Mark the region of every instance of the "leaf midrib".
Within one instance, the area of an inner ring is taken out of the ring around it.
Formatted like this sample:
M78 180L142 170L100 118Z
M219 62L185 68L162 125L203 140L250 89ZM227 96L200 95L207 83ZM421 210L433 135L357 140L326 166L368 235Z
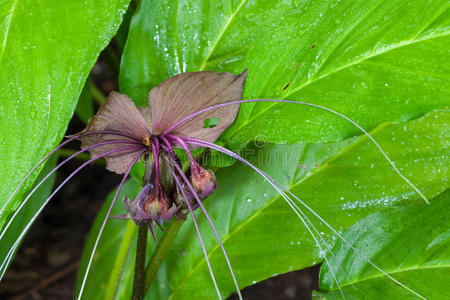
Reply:
M241 0L238 6L234 11L228 18L224 26L223 26L216 39L209 50L202 63L200 66L199 71L203 71L206 66L208 61L210 57L214 51L217 45L222 38L231 23L236 15L244 5L247 1L248 0Z

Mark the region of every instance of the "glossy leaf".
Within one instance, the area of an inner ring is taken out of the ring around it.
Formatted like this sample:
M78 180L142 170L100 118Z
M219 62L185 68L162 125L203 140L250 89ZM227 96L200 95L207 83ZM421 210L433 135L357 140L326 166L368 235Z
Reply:
M32 0L21 1L20 0L0 2L0 91L0 158L2 183L0 187L0 205L3 206L14 189L30 169L61 140L73 112L87 76L100 52L107 44L119 26L128 4L129 0L85 1L61 1L53 0L40 3ZM21 199L19 194L0 217L0 225L5 219ZM37 172L30 179L21 191L26 191L36 176Z
M360 220L372 214L407 209L413 205L419 212L424 202L398 176L385 161L375 146L364 137L350 139L335 144L279 145L253 146L245 148L246 157L253 163L281 182L316 211L335 228L342 232ZM323 261L321 251L301 222L271 187L251 169L240 164L216 171L219 186L216 192L204 202L206 207L226 247L241 288L274 275L310 266ZM431 200L432 206L439 201L436 197L448 188L450 175L448 163L450 152L448 141L450 134L448 125L450 115L437 112L407 123L381 125L372 133L401 169ZM171 292L170 299L212 299L215 294L192 222L190 217L183 226L166 260L165 265L147 297L158 300L156 289L168 282ZM204 217L197 210L197 216L219 286L224 296L234 293L233 284L219 247ZM331 248L337 238L322 224L308 213L308 215ZM125 268L123 282L131 282L130 264ZM105 273L109 272L111 265L98 263L94 268L105 269ZM161 291L167 294L167 285ZM107 250L108 256L115 252ZM118 233L114 232L115 242ZM107 234L104 240L110 240Z
M206 70L224 71L239 73L248 67L249 73L244 93L244 99L267 98L299 100L329 107L347 115L369 130L386 121L405 121L419 116L433 109L443 109L448 103L450 66L446 61L450 17L447 1L418 1L414 2L366 0L338 1L261 1L257 0L225 1L180 1L175 4L166 0L155 1L143 0L132 21L121 68L120 81L121 90L130 96L140 105L146 104L148 91L163 80L180 72ZM238 119L223 136L222 141L237 150L251 140L281 143L334 141L361 133L350 124L327 112L305 106L268 103L242 104Z
M223 169L217 173L219 188L206 203L208 211L217 227L227 249L241 287L277 274L310 266L322 261L320 250L303 225L286 204L260 177L247 168L240 166ZM336 145L318 145L307 146L298 164L290 163L285 157L294 157L300 149L277 147L265 149L270 158L268 165L260 165L263 169L289 187L291 191L308 204L335 228L342 231L360 219L375 212L388 211L395 207L420 205L424 202L391 169L374 146L363 137L336 154ZM450 151L448 143L450 132L447 125L450 120L448 113L432 113L423 118L403 124L379 126L373 134L389 153L407 176L415 181L429 198L437 196L449 187L450 169L448 162ZM194 228L185 224L166 262L168 270L174 270L168 280L173 291L171 299L186 299L193 296L206 299L214 297L214 292L198 242L194 238ZM204 218L199 217L215 273L224 296L233 292L233 285L219 248L208 228ZM336 239L326 227L308 214L327 242L332 245ZM314 164L320 165L305 176L298 173L303 165L314 168ZM335 156L328 160L324 152ZM286 160L273 160L280 156Z
M420 205L409 207L393 208L386 212L372 214L361 220L346 230L344 237L354 245L363 250L364 254L370 258L392 276L428 299L444 299L449 298L450 294L447 287L450 280L450 219L443 212L450 210L450 192L448 191L434 199L433 205ZM367 262L357 256L339 241L333 251L347 278L340 271L334 270L341 283L342 290L347 299L378 298L401 299L409 299L412 295L407 291L373 269L368 266ZM323 267L321 271L321 278L320 282L321 290L336 290L332 292L317 293L319 299L341 299L341 295L334 282L329 268Z

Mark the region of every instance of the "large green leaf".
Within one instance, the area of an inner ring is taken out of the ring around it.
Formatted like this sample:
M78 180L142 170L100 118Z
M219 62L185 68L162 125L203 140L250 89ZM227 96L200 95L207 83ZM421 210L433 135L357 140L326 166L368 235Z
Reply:
M338 230L343 231L361 219L378 212L387 212L393 209L406 209L412 206L422 208L423 201L390 167L376 148L367 138L363 137L332 144L284 145L268 145L262 148L247 147L245 153L253 163L287 186L292 192L302 199ZM237 164L231 167L221 169L216 173L219 186L217 191L205 201L205 205L226 247L241 287L243 287L277 274L310 266L322 261L321 251L301 222L273 189L259 176L245 165ZM433 206L437 199L433 199L448 188L450 175L448 161L450 154L448 142L450 135L448 125L450 114L443 112L436 112L419 119L400 124L384 124L371 133L386 149L406 175L411 178L430 199ZM210 299L216 296L192 222L190 217L183 226L168 255L164 266L160 271L157 283L150 292L154 299L166 299L157 295L155 290L163 284L162 292L167 292L167 282L172 292L171 299ZM234 291L233 283L218 245L200 211L196 212L219 286L225 297ZM328 244L334 245L336 237L322 224L308 214L313 222ZM124 284L132 280L132 262L125 267L122 279ZM108 274L112 267L108 264L100 263L100 256L93 268ZM106 235L103 241L116 240L121 231L117 230L110 236ZM104 251L109 256L115 251ZM442 217L446 210L440 210ZM93 283L92 289L99 287Z
M205 204L224 241L241 285L245 286L273 275L314 265L322 260L319 249L305 228L286 204L264 181L247 168L241 166L227 168L218 172L219 189ZM363 217L376 212L389 210L393 207L420 205L424 202L398 176L382 158L380 153L365 137L350 145L330 160L324 162L320 152L337 146L316 145L301 159L307 159L307 166L317 162L320 166L306 177L293 173L301 164L290 164L288 160L269 161L269 165L261 167L289 187L292 192L302 199L338 230L344 230ZM409 178L413 178L428 197L433 198L448 188L450 175L448 161L450 154L448 142L450 135L448 124L450 117L449 113L432 113L423 118L404 124L381 126L373 133ZM209 279L206 265L197 240L192 238L195 234L192 224L183 226L166 263L167 269L172 271L169 282L173 292L172 299L186 299L191 295L206 299L214 297L214 290ZM200 219L213 267L224 296L233 292L233 285L219 248L212 235L207 230L208 226L204 218ZM295 157L293 149L278 147L266 149L267 156ZM324 225L312 220L328 243L333 244L335 238Z
M347 115L369 130L384 121L405 121L421 115L433 109L443 109L448 104L450 71L447 47L449 41L450 20L447 1L358 0L346 1L263 1L259 0L223 1L160 1L143 0L132 21L123 59L120 77L121 90L128 94L140 105L145 105L149 90L168 77L181 72L205 70L228 71L236 73L250 69L243 98L278 98L304 101L327 106ZM359 133L351 124L329 113L298 105L260 103L242 105L238 118L221 140L236 149L251 140L260 139L271 142L282 143L335 141Z
M107 44L119 26L128 4L129 0L83 1L65 1L53 0L41 2L32 0L0 1L0 165L0 176L2 180L0 188L0 206L3 206L14 189L27 172L62 138L73 112L87 76L99 53ZM19 194L0 217L0 225L20 200ZM31 184L37 175L33 175L21 191L25 191Z
M344 237L355 246L363 250L364 254L385 270L392 276L428 299L450 299L448 284L450 280L450 219L445 212L450 210L450 192L448 191L433 201L433 205L421 205L403 208L393 208L387 212L372 214L356 223L345 232ZM340 271L334 270L341 285L342 291L347 299L373 299L377 298L402 299L412 298L412 294L369 266L367 261L356 255L339 241L333 251L346 276ZM337 289L329 268L324 266L321 271L321 279L320 284L322 290ZM325 299L342 299L339 291L319 294Z

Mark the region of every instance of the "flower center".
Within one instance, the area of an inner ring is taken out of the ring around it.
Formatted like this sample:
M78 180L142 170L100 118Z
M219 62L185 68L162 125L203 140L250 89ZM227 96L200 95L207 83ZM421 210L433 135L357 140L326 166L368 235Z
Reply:
M151 144L150 139L150 138L146 136L146 137L143 138L143 144L146 146L150 146L150 142Z

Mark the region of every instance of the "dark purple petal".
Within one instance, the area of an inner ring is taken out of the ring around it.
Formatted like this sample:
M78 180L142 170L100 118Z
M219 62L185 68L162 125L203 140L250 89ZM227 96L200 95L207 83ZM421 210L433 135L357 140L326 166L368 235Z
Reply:
M151 112L152 130L154 134L161 134L172 125L193 113L207 107L241 99L247 71L239 75L228 73L206 72L196 72L179 74L166 80L152 90L149 95L149 104ZM175 128L171 134L183 137L196 138L211 142L215 141L221 133L233 123L239 108L239 104L236 104L208 111L186 121ZM210 128L204 128L204 119L216 118L220 119L216 127Z
M150 130L146 119L137 108L132 100L128 96L115 92L111 92L105 103L99 110L95 116L90 119L86 128L81 132L100 131L114 131L127 134L135 138L122 137L111 134L97 134L80 137L82 144L82 148L105 141L122 140L132 142L141 143L144 149L143 141L150 138ZM114 155L109 155L105 157L107 164L107 169L118 174L124 174L141 149L134 151L130 151ZM97 147L89 151L92 157L95 157L102 153L113 150L124 146L120 144Z

